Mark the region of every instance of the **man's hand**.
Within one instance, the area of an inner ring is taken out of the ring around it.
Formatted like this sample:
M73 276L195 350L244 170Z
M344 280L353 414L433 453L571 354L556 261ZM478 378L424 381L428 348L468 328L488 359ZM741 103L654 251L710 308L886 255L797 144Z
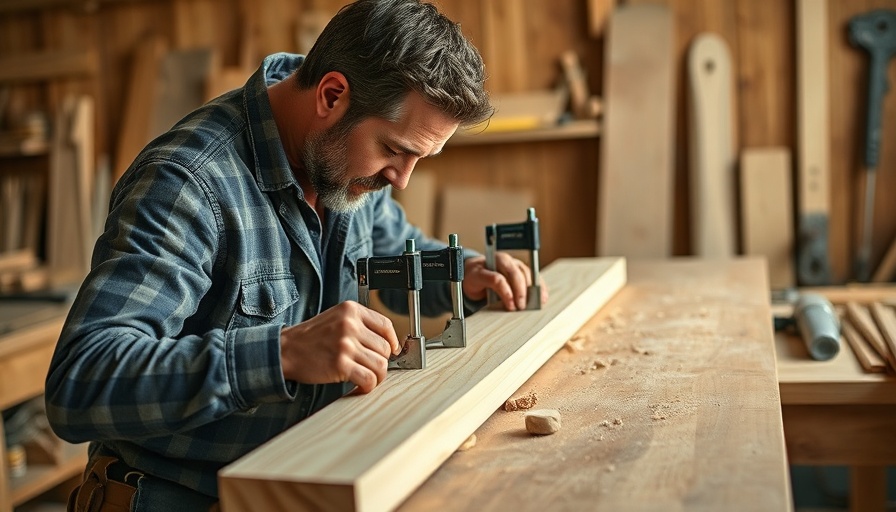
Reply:
M298 325L284 328L281 333L281 358L284 378L307 384L332 383L350 381L363 393L369 392L386 378L389 355L400 353L400 345L390 320L386 317L353 301L345 301Z
M532 285L530 269L528 265L505 252L497 252L495 255L496 271L488 270L485 265L485 256L479 256L466 259L464 269L463 292L470 300L480 300L485 298L488 289L494 290L508 311L522 310L526 308L528 287ZM541 294L541 303L546 304L548 300L548 289L544 281L540 278Z

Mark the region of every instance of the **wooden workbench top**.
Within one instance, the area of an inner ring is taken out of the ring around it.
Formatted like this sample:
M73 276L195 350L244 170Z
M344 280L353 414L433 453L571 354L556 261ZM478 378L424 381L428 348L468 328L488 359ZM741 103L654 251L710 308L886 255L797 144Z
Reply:
M556 408L562 413L562 429L554 435L533 438L524 429L523 412L498 411L475 433L479 441L471 450L456 453L401 506L401 510L771 510L790 510L791 504L765 267L759 259L710 262L690 260L629 263L628 284L574 338L569 349L562 349L519 389L518 395L536 393L539 408Z

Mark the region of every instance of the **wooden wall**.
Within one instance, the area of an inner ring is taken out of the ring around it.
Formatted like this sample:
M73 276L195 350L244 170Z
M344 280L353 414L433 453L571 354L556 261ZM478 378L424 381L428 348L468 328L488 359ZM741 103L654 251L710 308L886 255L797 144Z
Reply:
M132 56L138 43L151 33L162 34L173 48L215 46L225 64L257 63L263 55L277 51L298 51L295 32L313 11L333 14L343 0L200 0L116 1L34 0L30 2L0 1L0 59L26 51L71 48L95 49L100 55L100 72L94 77L12 85L4 120L7 126L26 110L39 105L54 109L64 92L74 90L92 93L98 100L97 152L112 154L120 128ZM667 4L675 13L677 28L677 124L675 254L686 255L689 251L687 207L687 130L684 75L685 51L693 36L705 30L719 33L730 45L736 68L738 148L778 145L790 146L796 156L795 49L795 9L793 0L628 0L633 3L651 1ZM515 143L487 146L452 146L426 166L438 171L438 183L469 183L534 189L545 247L543 257L545 263L561 256L593 255L599 142L596 138L555 142ZM593 92L600 93L603 39L588 34L588 4L588 0L436 0L446 13L457 21L482 52L490 74L489 89L496 93L550 88L561 78L557 57L568 48L581 56ZM896 0L830 0L831 184L831 261L836 281L848 280L855 250L856 212L866 98L867 55L847 43L845 23L854 15L875 8L896 9ZM896 92L886 97L874 224L872 263L875 267L896 235ZM896 83L896 64L889 65L889 83Z

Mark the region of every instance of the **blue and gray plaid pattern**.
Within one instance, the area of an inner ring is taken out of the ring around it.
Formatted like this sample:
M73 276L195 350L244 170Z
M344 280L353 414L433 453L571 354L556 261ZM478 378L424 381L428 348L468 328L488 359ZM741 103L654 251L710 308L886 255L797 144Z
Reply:
M280 331L283 326L296 324L344 300L357 300L355 264L360 256L401 254L406 239L415 238L419 249L439 249L445 244L425 238L408 222L387 189L374 195L364 208L353 214L328 214L325 230L307 203L291 171L272 116L265 86L285 78L302 63L301 56L279 54L268 57L242 89L228 93L195 111L145 148L115 187L103 235L97 240L90 271L70 311L47 376L47 410L54 431L70 442L92 441L91 454L112 454L141 471L217 496L216 471L341 395L342 385L313 386L284 381L280 363ZM430 313L451 310L448 288L425 290L424 300Z

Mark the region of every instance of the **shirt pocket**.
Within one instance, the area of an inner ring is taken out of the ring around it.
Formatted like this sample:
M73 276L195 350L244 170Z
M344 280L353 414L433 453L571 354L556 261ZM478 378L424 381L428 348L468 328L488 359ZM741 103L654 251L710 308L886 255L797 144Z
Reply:
M236 310L230 324L231 328L246 327L276 323L292 324L296 322L293 313L300 298L296 284L292 275L268 276L243 280L240 285L240 295Z

